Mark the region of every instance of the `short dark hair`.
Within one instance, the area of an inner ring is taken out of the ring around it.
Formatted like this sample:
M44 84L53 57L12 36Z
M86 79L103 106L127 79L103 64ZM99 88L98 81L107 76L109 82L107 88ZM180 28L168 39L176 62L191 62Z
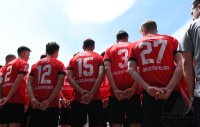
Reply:
M9 61L10 58L16 58L16 56L12 54L8 54L8 56L7 54L5 58L6 62Z
M157 25L155 21L151 20L148 20L144 21L145 22L141 25L141 29L145 29L148 33L149 32L157 30Z
M40 57L40 59L42 59L46 57L47 55L46 54L42 54Z
M116 35L116 39L119 40L125 39L129 36L127 32L123 30L120 30Z
M192 8L196 8L199 3L200 5L200 0L194 0L192 4Z
M60 47L59 46L56 42L50 42L46 44L46 54L52 55L55 51L59 50Z
M200 2L200 0L194 0L192 4L195 5L195 4L199 4Z
M95 45L95 41L89 38L85 40L84 39L83 46L85 48L89 48Z
M1 68L4 66L0 65L0 69Z
M23 51L27 51L31 52L31 51L28 47L24 46L20 46L17 50L18 55L22 53Z
M105 52L104 50L101 54L102 58L103 56L104 58Z

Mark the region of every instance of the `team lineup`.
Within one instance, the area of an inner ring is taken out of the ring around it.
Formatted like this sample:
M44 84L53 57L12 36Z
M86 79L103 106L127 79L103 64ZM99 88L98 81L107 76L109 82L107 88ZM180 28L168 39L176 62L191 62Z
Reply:
M140 27L140 31L142 38L133 42L129 42L129 34L123 30L118 31L116 35L116 43L106 49L100 54L94 52L95 46L95 41L90 38L84 40L82 45L83 51L75 53L65 67L63 62L57 60L59 53L59 44L55 42L50 42L46 44L46 54L42 55L40 59L32 65L27 64L31 53L31 48L24 46L20 46L17 50L18 57L12 54L8 54L5 59L6 64L0 68L0 127L82 127L86 126L93 127L178 127L200 127L200 84L199 79L200 51L199 47L200 35L200 0L194 0L192 7L192 11L193 21L187 29L180 43L172 36L158 34L158 30L156 21L150 20L145 20ZM181 117L182 123L176 119L172 122L166 122L169 118L163 117L167 102L171 107L175 105L177 98L183 98L189 112L183 116L190 114L191 118Z

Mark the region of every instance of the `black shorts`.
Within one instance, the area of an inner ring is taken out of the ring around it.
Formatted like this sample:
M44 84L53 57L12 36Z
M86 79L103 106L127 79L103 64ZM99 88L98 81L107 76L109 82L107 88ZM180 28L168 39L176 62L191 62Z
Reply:
M110 96L108 106L108 112L107 117L108 115L108 121L111 123L119 124L123 124L125 121L130 124L136 123L140 123L141 121L141 108L140 95L135 95L131 97L133 98L122 100L123 101L118 101L116 97L114 97Z
M56 108L48 108L44 111L37 109L31 109L30 112L30 117L29 126L27 127L58 127L59 110L59 109L60 108L54 107Z
M71 108L61 108L60 115L59 125L66 125L64 124L69 125L72 123L71 120L72 122L72 116L71 118L72 114Z
M16 103L6 103L0 110L0 124L4 124L15 123L22 123L24 118L24 104Z
M163 105L165 101L166 100L155 100L155 98L151 96L146 92L143 92L142 107L142 127L164 127L164 126L161 121L161 113ZM181 96L180 93L176 92L172 92L171 96L170 97L170 98L174 97Z
M21 127L27 127L28 121L29 123L30 115L30 106L26 111L25 113L24 111L24 119L22 124Z
M199 121L200 117L200 97L195 97L193 103L194 108L195 112L195 119L196 117L195 123L197 127L200 127L200 119Z
M87 120L87 114L89 118L89 126L93 127L96 126L104 126L106 125L104 113L102 102L101 100L97 100L91 101L88 105L82 104L81 105L79 101L74 100L74 102L73 100L71 105L72 115L72 121L71 125L74 126L81 126L85 124L86 124Z

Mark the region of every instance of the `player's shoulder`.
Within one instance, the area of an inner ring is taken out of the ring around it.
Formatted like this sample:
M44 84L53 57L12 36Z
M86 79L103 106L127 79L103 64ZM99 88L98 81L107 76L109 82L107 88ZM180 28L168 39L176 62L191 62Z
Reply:
M59 60L54 58L51 58L49 59L51 64L54 65L54 64L58 66L63 66L65 64L63 62Z
M6 66L4 66L0 68L0 72L1 74L4 70Z
M200 18L194 20L189 24L188 25L186 28L188 29L192 29L198 27L199 29L200 23Z
M158 34L158 37L163 40L175 40L177 39L172 36L164 34Z
M18 58L8 63L8 67L10 65L16 66L17 68L17 66L30 65L27 63L28 62L20 58Z
M91 52L92 56L99 58L103 58L102 57L99 53L95 52Z
M147 38L141 38L139 39L138 39L131 43L130 46L132 48L137 48L135 47L139 46L139 44L147 40L144 40Z
M116 44L112 46L115 48L127 47L133 44L130 42L119 42Z
M109 52L114 52L122 48L126 48L131 46L133 44L130 42L119 42L117 43L112 45L106 50L107 54Z

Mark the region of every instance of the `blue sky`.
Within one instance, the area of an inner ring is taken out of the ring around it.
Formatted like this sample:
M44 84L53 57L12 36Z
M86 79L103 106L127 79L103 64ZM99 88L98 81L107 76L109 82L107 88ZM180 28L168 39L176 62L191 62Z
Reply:
M28 46L32 50L29 63L32 64L38 60L41 54L45 53L45 46L47 42L55 41L61 46L60 51L59 58L66 66L74 53L82 50L82 43L84 39L91 38L95 40L96 44L96 52L100 53L116 42L115 36L118 31L122 29L129 33L129 41L132 42L141 37L139 30L140 25L144 20L149 19L156 20L158 27L159 34L166 34L174 36L178 38L182 35L185 27L191 19L190 11L192 0L115 0L0 0L0 44L1 42L0 51L0 63L2 66L5 62L4 57L10 53L17 55L16 51L19 46L24 45Z

